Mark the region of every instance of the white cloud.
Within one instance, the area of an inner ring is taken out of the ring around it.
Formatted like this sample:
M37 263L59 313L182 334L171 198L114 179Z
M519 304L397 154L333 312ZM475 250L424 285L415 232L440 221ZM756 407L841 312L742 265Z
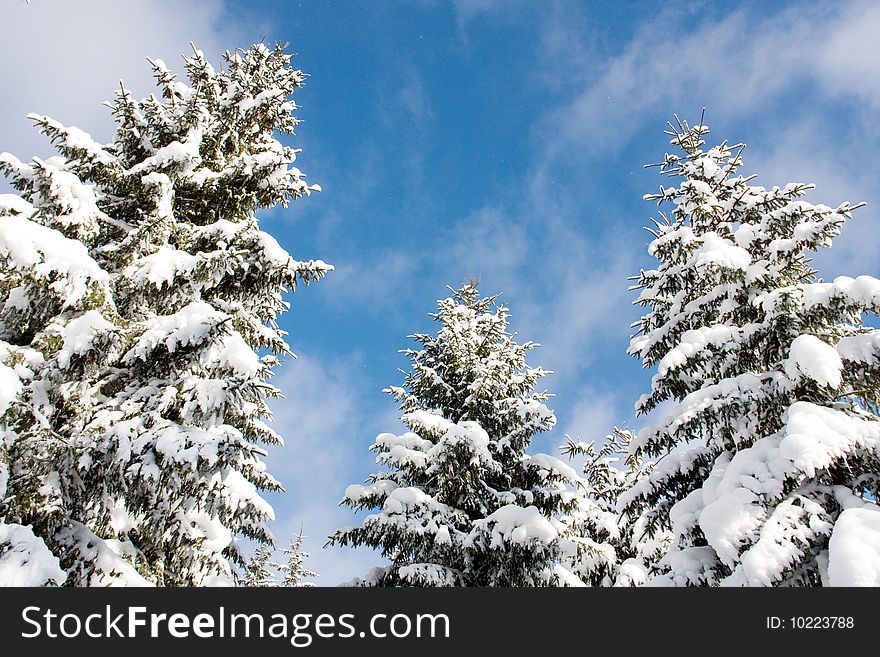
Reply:
M51 148L24 117L31 112L48 114L65 124L77 126L104 142L112 138L112 120L102 101L110 99L122 78L136 96L147 95L154 87L147 56L164 59L172 69L179 67L180 55L191 52L191 40L215 62L223 51L249 45L257 31L239 23L225 22L222 0L152 0L147 2L84 0L39 0L29 4L11 1L4 4L0 33L5 55L0 59L0 86L4 91L0 111L0 151L9 151L24 159L51 154Z
M621 415L617 397L611 394L596 393L592 390L584 390L580 401L573 406L562 426L562 433L569 435L574 439L586 442L594 441L598 444L602 443L613 427L621 425Z
M880 243L874 218L880 206L880 192L876 183L877 178L875 168L863 164L872 160L875 146L880 146L880 139L863 139L864 135L852 136L841 130L836 136L823 131L817 119L806 119L774 132L765 142L749 148L744 152L745 172L758 174L755 184L784 186L788 182L816 183L816 189L808 194L807 199L815 203L821 203L834 207L845 201L853 203L867 201L867 206L855 211L831 249L823 249L816 254L814 265L827 280L838 275L874 274L880 259Z
M389 314L398 315L400 311L400 293L403 282L413 279L417 272L419 263L416 257L404 251L386 251L367 257L350 257L334 264L336 270L322 282L321 288L323 300L332 307L346 306L356 304L360 312L385 315Z
M487 207L460 220L449 233L445 250L434 255L438 266L446 271L450 284L456 284L470 275L480 279L483 294L502 293L501 302L510 307L513 324L520 333L520 340L539 341L543 346L530 359L554 371L552 386L562 386L581 374L604 348L601 341L626 332L633 314L626 291L635 256L631 246L613 237L605 238L602 249L597 235L586 235L576 224L572 209L557 198L555 203L538 199L528 200L525 206L505 211L497 207Z
M356 357L329 359L302 356L293 363L287 363L275 383L286 397L272 403L275 419L273 426L285 438L286 446L272 449L268 458L269 471L285 486L286 492L271 499L276 512L276 521L272 528L279 544L284 546L289 535L303 529L305 549L312 554L306 565L320 575L317 584L335 585L366 573L370 568L381 563L381 557L370 550L335 547L323 548L328 536L339 527L356 524L356 517L349 508L338 506L347 485L358 482L377 468L374 455L367 449L379 431L397 431L400 425L389 401L388 412L375 413L381 402L377 395L371 395L358 371L361 365Z
M876 108L880 100L880 42L874 37L880 30L880 5L872 1L803 6L760 18L745 10L734 11L722 20L706 20L690 31L680 17L668 11L641 27L632 41L617 55L595 65L598 74L571 100L549 118L558 135L549 148L549 157L568 157L579 151L589 157L621 148L649 120L667 119L673 111L689 112L707 104L713 116L733 117L761 110L770 98L777 99L796 83L815 83L830 96L844 96ZM799 94L807 103L811 102L809 94Z

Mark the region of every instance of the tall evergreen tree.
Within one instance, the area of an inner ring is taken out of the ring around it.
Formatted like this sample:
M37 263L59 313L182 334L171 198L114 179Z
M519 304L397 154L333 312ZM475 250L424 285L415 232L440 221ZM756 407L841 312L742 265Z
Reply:
M534 389L547 372L526 364L526 356L536 343L517 344L508 330L508 312L494 296L481 298L473 281L451 291L453 295L440 301L433 319L440 325L436 335L418 334L412 336L421 346L403 351L412 363L402 386L385 390L397 400L409 431L401 435L380 434L371 448L387 470L372 475L366 485L349 485L342 502L354 509L378 509L358 526L340 530L330 538L333 544L376 547L392 562L358 583L366 585L469 586L526 586L568 583L574 578L557 564L566 547L553 516L572 508L575 494L570 487L578 478L574 470L560 460L544 454L529 455L525 451L534 435L554 427L555 417L545 404L549 394Z
M569 437L562 449L568 458L583 458L583 478L573 511L562 518L561 522L566 528L565 535L575 543L576 549L564 561L568 569L589 586L636 586L646 583L651 567L667 550L671 537L668 531L657 532L652 536L647 535L644 515L633 517L621 513L618 504L620 497L650 473L654 463L644 461L642 455L628 451L634 436L631 431L615 427L598 451L592 443L577 442Z
M83 131L34 114L29 118L54 144L60 155L24 163L8 153L0 155L0 167L20 193L0 198L0 421L4 436L0 522L30 529L38 547L58 557L68 585L121 584L200 585L231 582L235 564L244 564L238 537L270 542L266 523L274 514L258 491L281 488L265 470L263 445L281 441L263 421L269 414L266 400L279 394L268 381L279 355L291 353L275 318L288 307L282 292L321 277L330 267L321 261L296 262L271 236L260 230L255 210L285 204L315 190L293 164L297 151L278 142L274 133L292 133L297 123L290 94L305 80L282 49L260 45L225 55L226 68L217 72L197 49L185 63L186 81L180 80L159 60L150 60L161 95L138 100L122 85L109 105L117 124L114 141L100 145Z
M673 545L657 566L655 584L781 586L844 583L846 533L864 520L880 518L876 501L880 492L880 424L876 415L880 393L880 332L863 324L863 313L880 311L880 280L867 276L822 281L810 265L810 253L830 245L856 206L846 203L834 208L801 199L813 185L794 184L768 189L748 184L751 179L740 175L742 146L723 143L708 149L703 140L709 129L699 124L677 123L668 134L681 153L667 154L659 170L677 180L675 185L645 198L673 207L657 221L649 251L659 261L658 267L637 275L638 303L648 308L630 345L630 353L656 369L650 393L640 398L636 409L643 414L670 399L675 405L656 426L643 429L631 445L634 453L660 458L652 472L623 494L620 505L633 517L645 514L648 532L672 530Z

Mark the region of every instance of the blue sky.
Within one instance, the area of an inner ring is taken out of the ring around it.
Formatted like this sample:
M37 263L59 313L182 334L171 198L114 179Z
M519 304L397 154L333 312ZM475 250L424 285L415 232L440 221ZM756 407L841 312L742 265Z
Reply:
M660 182L643 164L661 160L666 146L663 128L674 112L695 121L704 105L714 137L746 142L745 169L767 185L815 181L814 202L867 201L832 250L816 259L823 275L878 273L880 176L874 163L880 142L880 4L873 2L528 2L495 0L387 2L256 1L144 2L3 0L0 39L15 56L0 60L0 148L24 157L49 153L23 117L29 111L43 112L109 140L111 123L100 105L122 77L139 96L150 92L147 54L174 64L192 39L216 61L221 51L261 40L290 42L296 65L312 76L296 97L303 122L291 143L303 151L298 165L325 191L263 215L264 225L297 259L323 258L337 270L314 287L298 291L283 324L300 359L284 364L276 381L288 398L277 406L277 424L288 445L270 456L270 466L289 491L273 498L279 538L302 525L322 584L334 584L365 572L379 560L369 552L321 548L329 531L356 519L337 504L347 484L361 481L375 466L367 449L378 432L400 430L396 407L380 390L401 381L406 334L432 329L427 314L448 285L478 275L485 293L502 292L520 339L542 342L532 361L556 372L547 382L559 428L537 440L535 449L554 452L566 433L600 440L615 422L638 426L631 407L650 378L626 352L630 323L639 317L626 278L649 264L643 227L656 209L640 199Z

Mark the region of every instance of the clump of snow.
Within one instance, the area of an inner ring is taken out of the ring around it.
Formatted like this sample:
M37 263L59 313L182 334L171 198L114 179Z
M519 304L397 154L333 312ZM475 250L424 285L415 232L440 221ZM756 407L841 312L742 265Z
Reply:
M793 379L799 378L799 374L815 381L821 385L836 388L840 386L843 367L841 356L835 348L812 335L806 334L799 336L792 342L789 353L789 357L784 364L784 369L787 375Z
M66 306L74 305L87 293L89 282L105 282L110 277L89 255L85 244L80 241L67 238L54 229L41 225L21 216L6 216L0 223L0 257L7 258L19 270L26 271L40 279L47 279L59 274L49 287L66 298Z
M344 499L356 504L365 498L378 495L385 496L398 487L397 483L388 479L381 479L369 485L355 484L350 485L345 489Z
M33 534L30 527L17 524L0 523L0 586L15 587L62 585L68 576L60 567L58 559L50 551L42 540Z
M679 344L668 351L661 360L658 369L658 376L663 377L671 370L685 364L687 360L707 347L721 345L731 340L735 332L733 328L721 324L717 324L710 327L702 327L698 329L685 331L682 335Z
M846 508L838 518L834 526L829 545L828 575L830 586L849 586L872 587L880 586L880 508Z
M59 352L58 359L61 367L68 367L73 356L80 355L94 348L94 340L100 334L116 330L115 325L105 319L98 310L90 310L79 317L67 323L64 329L64 340L62 348Z
M386 465L401 468L412 466L418 468L426 467L428 458L427 452L433 447L433 442L420 438L416 433L407 432L399 436L389 433L383 433L378 435L375 442L375 447L381 450L377 460Z
M753 492L745 488L738 488L706 505L699 516L699 524L708 542L715 550L722 562L732 566L738 560L740 548L745 539L750 539L760 526L764 514L763 507L758 504L760 498Z
M717 557L713 548L709 546L699 546L670 551L659 562L659 566L669 568L671 572L667 575L655 577L648 581L648 586L694 586L705 585L712 577L713 571L717 565Z
M158 288L172 283L177 277L190 275L198 261L198 257L187 252L176 249L167 245L163 245L153 254L140 258L136 265L132 265L125 273L126 277L142 286L146 281Z
M404 414L402 418L403 422L410 426L418 427L419 430L429 436L433 436L440 437L449 430L453 423L448 420L438 413L433 413L425 410L419 409Z
M289 254L277 241L274 237L263 231L258 232L258 239L264 255L271 263L277 266L285 266L290 262L291 258Z
M20 379L13 369L0 362L0 418L5 413L9 406L16 398L20 393L22 389L22 384Z
M163 344L169 352L174 352L178 347L202 343L207 334L221 322L227 319L227 315L214 309L211 305L203 301L194 301L173 314L156 317L149 322L149 327L140 337L136 343L125 355L124 362L130 363L137 359L146 361L158 345Z
M875 330L869 333L859 334L842 338L838 343L836 348L841 357L849 361L873 365L877 363L880 358L880 331Z
M401 579L406 582L410 582L414 585L419 586L430 586L434 587L443 586L454 586L459 583L460 578L459 574L447 567L441 565L428 563L418 563L401 567L398 572Z
M796 402L788 409L785 430L785 436L779 444L779 453L808 475L813 477L817 470L827 467L834 459L839 458L859 448L877 450L880 443L880 422L857 417L835 409L820 406L807 402Z
M693 256L695 265L700 266L713 265L729 269L745 271L751 263L751 257L748 251L713 232L709 232L702 236L702 243Z
M499 548L506 543L524 545L530 543L549 545L558 538L558 533L554 527L540 512L535 506L521 507L511 503L500 508L483 519L474 522L474 533L479 533L481 529L487 531L490 537L490 548Z
M631 587L642 586L648 579L648 571L643 562L634 558L629 558L620 564L617 577L614 583L614 587Z
M383 508L385 512L390 513L403 514L406 508L416 508L428 504L433 499L417 487L399 487L392 490L387 496Z

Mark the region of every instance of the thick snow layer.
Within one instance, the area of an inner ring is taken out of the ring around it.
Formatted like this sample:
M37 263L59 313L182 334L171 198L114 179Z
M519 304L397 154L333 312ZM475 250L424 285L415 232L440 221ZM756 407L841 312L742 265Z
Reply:
M39 278L48 278L54 274L61 276L49 286L54 290L66 297L66 305L73 305L87 293L89 281L105 282L109 278L106 272L89 256L85 245L81 241L66 238L59 232L20 216L6 216L0 222L0 257L9 258L16 269L29 271Z
M817 470L827 467L833 460L859 449L868 449L877 453L880 442L880 422L852 415L835 409L818 406L808 402L797 402L788 409L785 430L785 436L779 446L779 453L809 476L814 476Z
M869 333L860 334L842 338L835 347L842 358L852 362L863 363L869 365L876 365L880 359L880 331L873 330Z
M666 554L660 562L661 566L668 567L671 572L667 575L653 578L647 584L653 586L684 586L703 585L711 579L713 570L717 567L717 557L713 548L709 546L700 546L698 547L689 547L679 550L674 550Z
M425 563L418 563L401 567L398 572L400 578L404 581L409 582L417 586L454 586L460 582L460 574L449 568L437 564Z
M843 365L840 355L835 348L812 335L805 334L797 337L790 346L789 357L784 364L784 369L789 378L796 379L801 375L814 380L821 385L836 388L840 387Z
M125 354L124 361L130 363L137 359L145 361L152 357L152 352L158 345L163 344L169 352L173 352L179 347L202 343L209 331L228 318L226 314L216 310L208 303L201 301L194 301L175 313L156 317L149 322L149 328L140 336L135 345Z
M710 232L702 236L702 243L693 256L695 266L713 265L729 269L745 271L751 263L751 257L748 251L715 233Z
M676 535L688 535L695 524L699 526L715 556L732 569L732 574L721 584L739 586L770 586L792 565L800 562L812 546L823 542L832 529L830 518L822 506L802 495L791 498L784 497L788 483L810 477L847 455L859 451L880 452L880 422L845 411L804 402L796 402L786 412L783 430L739 451L731 458L723 454L716 459L712 472L703 485L671 508L670 517ZM676 567L669 561L675 582L689 581L696 565L682 556ZM662 459L657 466L661 474L670 469L669 459ZM622 497L630 497L648 484L642 484Z
M218 364L222 367L230 367L236 374L250 378L256 377L262 368L263 363L258 355L245 341L238 332L224 336L208 350L203 359L207 364Z
M344 499L356 504L365 498L377 496L386 497L392 491L399 487L396 482L386 479L381 479L369 485L353 484L348 486L345 491Z
M413 508L430 505L434 500L419 488L413 487L398 487L388 493L383 508L386 513L399 514L403 513L409 508Z
M539 453L540 454L527 455L529 462L540 467L543 472L544 470L545 475L554 474L572 482L577 482L581 479L575 470L570 466L561 460L550 455Z
M829 545L828 577L830 586L851 586L874 587L880 586L880 507L848 508L842 512L835 523Z
M112 545L97 536L85 526L79 523L74 523L59 534L59 539L68 546L68 549L77 551L81 560L94 568L94 572L87 581L87 586L98 587L119 587L123 586L144 587L150 587L154 585L143 578L131 564L112 548L118 547L119 541L114 541Z
M139 259L126 273L126 277L141 286L148 282L159 289L164 285L169 285L178 277L185 277L191 274L199 260L197 256L163 244L157 252Z
M35 209L32 204L27 201L16 194L0 194L0 214L5 215L23 215L27 217L34 213Z
M708 542L715 550L722 562L732 566L738 560L740 548L745 539L751 539L759 528L764 515L763 507L758 503L759 499L755 493L745 488L736 488L725 495L706 505L699 516L699 524Z
M21 380L13 369L0 362L0 418L4 414L11 404L21 392L22 388Z
M741 560L730 576L720 582L722 586L773 586L786 570L804 559L812 546L821 543L831 530L831 525L823 508L814 501L798 496L786 499L776 506L761 527L758 539L741 556Z
M524 508L510 503L500 508L482 520L474 521L474 532L478 533L481 529L487 529L490 536L490 547L499 548L506 544L521 544L535 543L550 545L558 538L558 533L551 523L544 517L536 507L532 506Z
M66 581L67 575L60 567L58 560L49 550L41 539L34 535L30 527L21 525L0 523L0 585L5 587L59 585Z
M64 329L63 345L58 354L58 359L60 367L67 367L72 357L82 354L94 348L94 339L100 334L116 330L117 327L105 319L98 310L90 310L79 317L67 323Z
M668 351L659 364L657 374L661 377L665 376L669 371L685 364L689 358L698 353L707 347L723 345L731 340L736 332L733 328L721 324L717 324L710 327L703 327L699 329L686 331L682 334L679 344Z
M614 582L614 587L630 587L641 586L648 580L648 571L644 564L639 560L634 558L627 558L619 567L617 576Z

